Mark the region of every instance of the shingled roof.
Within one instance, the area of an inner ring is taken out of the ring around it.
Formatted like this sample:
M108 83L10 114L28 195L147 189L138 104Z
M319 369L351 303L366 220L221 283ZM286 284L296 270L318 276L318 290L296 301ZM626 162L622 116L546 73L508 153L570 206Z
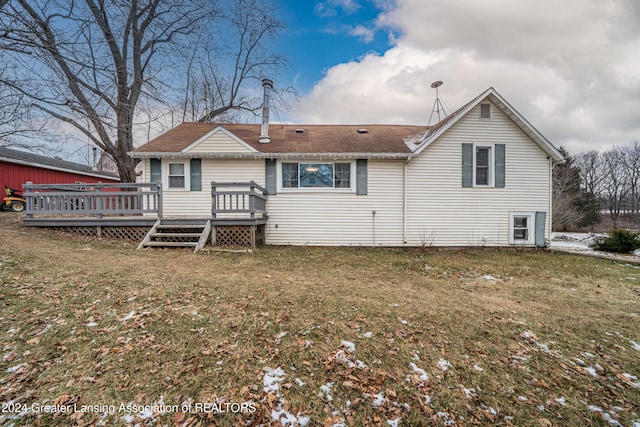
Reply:
M221 127L234 135L260 153L285 153L300 154L323 153L383 153L406 154L412 153L405 141L429 130L428 126L390 125L311 125L271 124L269 128L270 143L264 144L259 142L261 128L260 124L194 123L183 123L133 151L134 157L149 153L165 153L180 152L216 128Z
M472 100L433 126L387 125L322 125L270 124L269 129L270 143L260 144L261 124L195 123L184 123L129 153L135 158L172 156L178 153L189 156L193 153L183 153L186 149L216 129L223 129L252 149L251 153L197 153L200 157L204 154L217 157L242 157L249 156L260 157L313 156L332 155L336 157L352 157L361 155L384 158L409 158L417 155L483 100L488 99L549 155L556 163L564 161L562 154L493 88L489 88Z
M57 170L108 179L117 180L121 179L116 175L111 173L95 170L89 166L60 159L8 148L4 147L0 147L0 161L9 163L20 164L48 169Z

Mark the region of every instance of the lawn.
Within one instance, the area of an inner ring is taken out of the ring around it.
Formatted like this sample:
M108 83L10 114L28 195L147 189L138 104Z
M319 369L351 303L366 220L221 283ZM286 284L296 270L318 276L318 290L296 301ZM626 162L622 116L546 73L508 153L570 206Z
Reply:
M275 425L292 426L393 425L640 426L640 269L633 265L569 254L491 249L445 250L285 247L260 248L251 253L211 251L197 254L180 250L136 250L136 244L21 228L14 214L0 215L0 348L0 381L1 423L20 425Z

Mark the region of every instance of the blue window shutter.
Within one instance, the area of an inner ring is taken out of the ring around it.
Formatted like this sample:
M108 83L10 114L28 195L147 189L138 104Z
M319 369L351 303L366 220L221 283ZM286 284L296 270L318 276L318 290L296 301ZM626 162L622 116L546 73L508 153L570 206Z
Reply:
M161 159L154 158L150 158L150 182L153 183L157 183L162 181L161 168Z
M202 172L201 159L190 159L190 187L191 191L198 191L202 190Z
M358 159L356 164L357 168L356 177L356 194L361 195L367 195L368 191L368 186L367 182L368 180L367 163L367 159Z
M545 234L546 222L546 215L547 213L543 211L538 211L540 212L536 212L535 219L535 245L538 247L546 247L546 238Z
M268 195L273 195L277 194L277 161L274 159L266 159L265 164L265 183L266 191Z
M500 188L505 188L505 144L495 144L495 187Z
M473 144L469 143L462 143L462 187L473 187Z

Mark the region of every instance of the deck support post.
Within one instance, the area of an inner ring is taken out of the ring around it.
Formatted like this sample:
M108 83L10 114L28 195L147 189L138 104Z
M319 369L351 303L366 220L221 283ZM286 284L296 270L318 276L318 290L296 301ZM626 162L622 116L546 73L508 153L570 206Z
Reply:
M251 244L252 249L255 249L256 245L256 227L257 226L254 225L250 226Z

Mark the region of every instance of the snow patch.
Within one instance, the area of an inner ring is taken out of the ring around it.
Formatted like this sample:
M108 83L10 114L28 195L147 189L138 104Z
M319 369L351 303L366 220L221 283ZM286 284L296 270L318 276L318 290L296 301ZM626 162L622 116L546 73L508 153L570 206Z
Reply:
M419 375L420 380L424 381L428 381L429 378L428 375L425 370L424 370L420 368L414 363L412 362L410 365L413 371Z
M320 397L325 397L327 401L333 401L333 399L331 395L331 390L333 386L334 382L330 382L326 384L321 386L320 389L322 393L320 393Z
M348 352L353 353L355 352L355 344L352 342L347 341L343 340L342 342L341 340L341 346L345 348Z
M28 365L25 363L21 363L21 364L11 367L6 370L6 372L10 373L14 373L20 369L21 368Z
M121 319L122 322L129 320L133 318L135 314L135 311L131 311L128 315Z
M265 373L263 379L263 390L268 393L273 392L278 393L280 389L280 383L284 380L285 372L280 368L273 369L268 367L262 369Z
M444 359L439 359L438 363L437 363L439 367L442 371L447 371L448 369L448 368L452 367L451 363L448 361Z
M398 419L390 420L386 420L387 424L392 427L397 427L400 425L401 419L402 418L396 418Z
M372 403L375 407L379 407L384 405L387 400L385 397L383 392L381 392L376 395L373 395L374 399L373 399Z
M591 367L585 367L587 368L582 368L593 377L597 377L597 373L595 368Z

